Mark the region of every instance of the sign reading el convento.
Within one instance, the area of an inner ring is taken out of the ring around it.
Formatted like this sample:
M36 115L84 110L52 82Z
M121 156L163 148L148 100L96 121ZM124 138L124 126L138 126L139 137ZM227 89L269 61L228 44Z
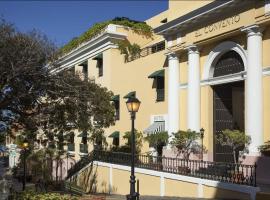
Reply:
M237 23L240 21L240 15L235 15L231 17L225 19L212 24L208 25L203 28L199 29L200 30L195 31L195 37L198 37L202 35L211 33L216 31L221 30L227 27Z

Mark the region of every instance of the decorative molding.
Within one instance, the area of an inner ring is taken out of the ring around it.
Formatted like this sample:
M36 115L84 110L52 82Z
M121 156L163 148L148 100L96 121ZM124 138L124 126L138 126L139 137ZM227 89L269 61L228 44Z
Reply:
M195 45L190 45L188 46L184 49L188 50L188 54L199 54L199 50L197 46Z
M262 72L263 76L270 76L270 66L267 66L263 68Z
M223 76L213 78L204 80L201 80L200 83L201 86L211 85L215 85L220 84L232 82L244 80L246 79L246 71L242 71L244 72L241 72L234 74ZM268 67L264 67L262 71L262 76L270 76L270 66L266 66ZM187 89L188 84L186 83L184 83L179 85L179 89Z
M180 33L178 33L177 36L177 40L176 41L177 45L182 43L182 37Z
M270 0L265 0L265 7L264 5L265 11L265 15L270 15Z
M225 41L216 46L209 54L206 62L204 66L203 77L202 79L205 80L211 79L213 77L214 67L219 58L225 53L232 50L238 53L242 59L242 62L243 60L245 71L247 68L247 55L246 50L243 49L243 47L236 43L231 41Z
M167 43L168 47L171 47L173 45L173 41L171 36L167 38Z
M57 71L60 71L74 66L92 57L93 57L99 53L106 50L110 48L117 48L117 44L114 44L113 40L124 40L127 36L127 34L121 33L116 32L116 29L118 26L111 24L106 27L104 31L95 37L88 41L82 44L78 47L72 51L59 58L58 63L60 66Z
M259 27L259 26L255 24L255 25L248 26L243 28L244 29L241 29L242 32L246 32L248 37L256 35L262 36L262 33L263 29Z

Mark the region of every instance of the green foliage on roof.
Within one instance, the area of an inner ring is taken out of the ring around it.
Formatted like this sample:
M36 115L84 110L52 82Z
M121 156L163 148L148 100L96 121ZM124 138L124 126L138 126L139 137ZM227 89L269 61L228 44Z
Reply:
M144 35L147 37L151 37L152 35L152 28L144 22L137 21L124 17L116 17L114 19L99 23L94 24L94 25L81 35L78 37L74 38L60 49L60 54L62 55L69 52L84 42L88 41L89 40L101 32L104 28L110 24L120 25L125 26L131 28L136 33Z

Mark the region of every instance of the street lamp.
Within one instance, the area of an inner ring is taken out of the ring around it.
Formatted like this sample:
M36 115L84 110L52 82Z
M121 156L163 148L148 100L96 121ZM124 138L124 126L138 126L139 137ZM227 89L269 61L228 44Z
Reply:
M203 161L203 145L204 133L205 131L202 127L200 130L201 144L201 158Z
M23 155L24 153L23 158L23 170L24 168L23 175L23 191L25 190L26 178L26 151L28 147L29 144L28 143L26 139L25 139L23 143L23 152L24 150Z
M134 123L136 112L138 112L140 105L141 102L136 98L134 96L133 98L129 98L127 102L126 101L127 108L131 115L132 124L131 131L131 167L130 186L130 194L127 195L127 200L139 200L139 193L135 192L135 185L136 181L134 173L135 161L135 150L136 146L135 145L136 141L135 140Z

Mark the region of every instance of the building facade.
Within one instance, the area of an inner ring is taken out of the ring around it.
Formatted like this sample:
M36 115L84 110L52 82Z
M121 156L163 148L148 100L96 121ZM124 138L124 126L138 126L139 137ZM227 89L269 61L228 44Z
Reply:
M268 166L268 159L260 156L258 147L270 139L270 92L270 37L270 1L239 1L235 0L223 1L176 1L170 0L168 9L145 22L154 28L154 38L146 38L124 27L110 24L102 33L61 58L61 69L73 67L77 70L86 73L88 77L105 87L114 92L117 112L116 124L106 130L109 142L113 144L113 136L119 137L121 146L123 133L130 130L130 117L125 105L126 97L130 95L136 95L142 102L136 121L136 128L140 131L153 132L166 130L171 136L174 131L191 129L199 132L200 128L205 128L205 136L203 142L207 149L203 159L214 161L230 161L232 154L216 142L216 135L225 129L239 129L252 137L245 163L267 163L261 165L261 171ZM127 40L131 43L138 43L147 54L126 62L117 47L117 41ZM261 182L268 183L270 175L266 174L260 178ZM75 139L75 153L79 146L80 141ZM148 144L144 144L143 151L148 151ZM169 147L165 153L170 154L171 151ZM74 154L78 158L79 154Z

